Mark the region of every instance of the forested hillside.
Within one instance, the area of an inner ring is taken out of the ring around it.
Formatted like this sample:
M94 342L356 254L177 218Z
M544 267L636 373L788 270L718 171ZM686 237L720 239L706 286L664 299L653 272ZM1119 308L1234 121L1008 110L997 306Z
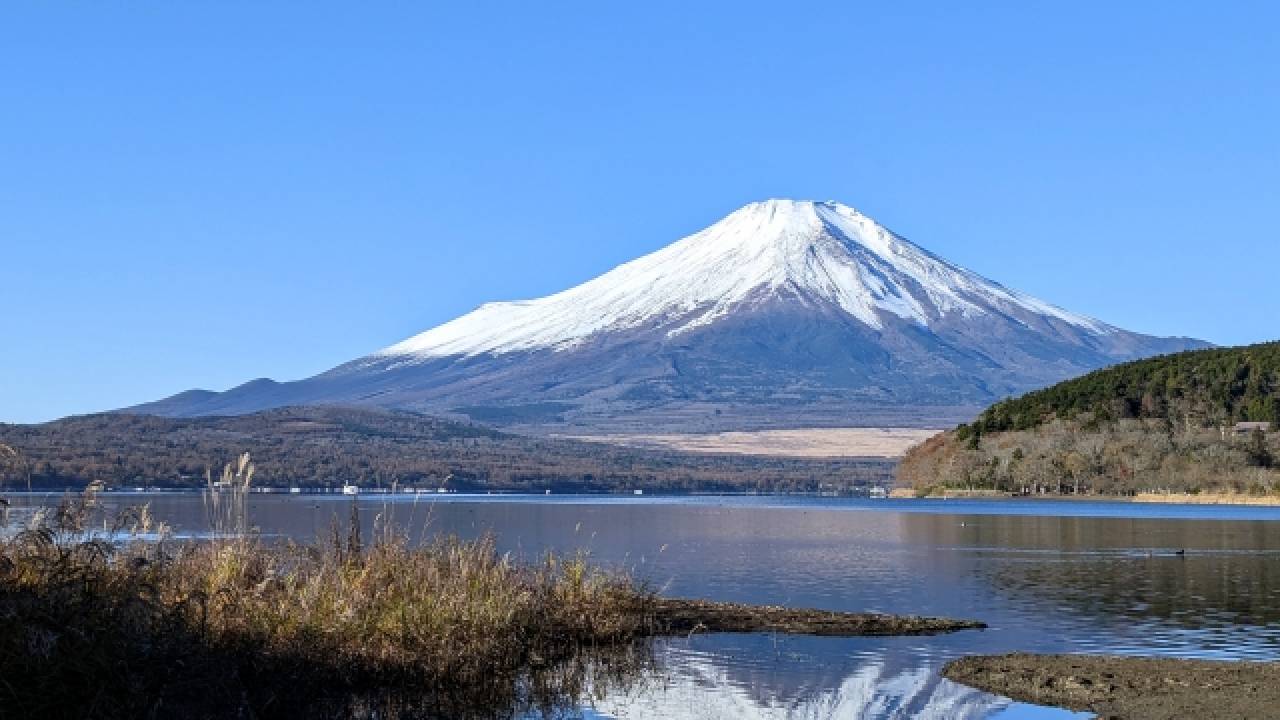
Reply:
M1035 428L1053 419L1072 419L1086 415L1100 423L1126 418L1158 419L1212 426L1239 421L1280 422L1280 341L1243 347L1189 351L1132 362L1093 372L1081 377L993 405L971 424L958 427L959 436Z
M1144 491L1224 491L1268 494L1280 489L1280 342L1243 347L1191 351L1119 365L991 406L974 421L934 438L909 452L899 467L898 479L923 491L929 488L966 488L1016 492L1106 493L1127 494ZM1239 423L1270 423L1269 431Z
M179 419L127 414L103 414L74 417L39 425L0 425L0 484L13 487L73 487L100 480L110 485L199 486L208 467L217 468L244 452L252 453L259 484L329 486L355 481L366 486L400 484L447 485L460 490L531 490L602 491L636 488L675 490L818 490L889 481L892 463L876 459L809 460L736 456L717 456L630 449L602 444L510 435L477 425L448 421L409 412L319 406L281 409L240 416Z

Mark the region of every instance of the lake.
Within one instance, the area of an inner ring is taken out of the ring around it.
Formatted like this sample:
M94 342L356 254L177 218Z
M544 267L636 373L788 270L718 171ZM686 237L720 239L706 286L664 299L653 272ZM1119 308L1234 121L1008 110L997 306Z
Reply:
M937 674L943 662L963 654L1016 651L1121 653L1250 660L1277 659L1280 642L1280 508L1011 500L865 500L779 497L409 496L365 495L356 500L365 528L389 520L421 534L453 533L470 538L491 531L502 549L531 558L546 550L587 550L598 564L628 568L670 595L858 611L934 615L983 620L990 629L922 638L817 638L774 635L700 635L660 642L658 675L632 688L607 688L584 714L602 718L1064 718L1082 715L1017 703L943 680ZM264 533L310 540L349 518L351 497L262 495L250 497L250 518ZM103 495L109 505L151 504L153 514L186 535L207 533L204 506L198 494L164 493ZM53 496L13 496L18 517L28 506Z

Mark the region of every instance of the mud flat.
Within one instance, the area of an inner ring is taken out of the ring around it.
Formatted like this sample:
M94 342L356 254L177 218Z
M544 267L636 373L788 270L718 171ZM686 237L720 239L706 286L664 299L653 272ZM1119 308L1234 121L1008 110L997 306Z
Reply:
M655 619L655 635L678 635L699 632L718 632L741 633L767 632L827 636L851 636L928 635L987 627L983 622L928 617L842 612L683 599L658 598L652 611Z
M1169 720L1185 718L1280 718L1280 663L1259 663L1106 656L1012 654L997 656L972 656L953 661L943 668L944 678L1020 701L1096 713L1098 717L1131 720Z

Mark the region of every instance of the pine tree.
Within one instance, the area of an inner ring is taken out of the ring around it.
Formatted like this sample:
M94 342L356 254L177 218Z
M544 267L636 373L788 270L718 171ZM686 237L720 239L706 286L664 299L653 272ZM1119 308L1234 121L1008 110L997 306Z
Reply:
M1270 468L1273 463L1273 458L1268 447L1264 431L1260 427L1253 430L1249 444L1246 450L1250 463L1257 466L1265 468Z

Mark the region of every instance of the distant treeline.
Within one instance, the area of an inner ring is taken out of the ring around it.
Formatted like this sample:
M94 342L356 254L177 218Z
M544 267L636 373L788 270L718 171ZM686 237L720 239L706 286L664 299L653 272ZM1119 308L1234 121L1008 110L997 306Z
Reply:
M1219 491L1272 495L1280 490L1280 342L1243 347L1192 351L1124 364L993 405L972 422L934 438L909 452L898 468L898 483L914 485L920 492L943 488L1028 492L1131 494L1146 491L1204 492ZM1260 423L1271 423L1270 432L1262 430Z
M76 487L98 480L110 485L201 486L208 468L216 468L249 451L257 467L257 485L337 486L350 481L367 486L416 485L449 487L458 490L553 490L595 492L639 488L670 491L801 491L842 490L891 480L893 462L877 459L824 460L691 454L626 448L602 444L504 434L485 427L404 412L334 407L297 407L229 417L173 418L123 414L102 414L74 417L39 425L0 425L0 444L17 452L0 452L0 480L8 487Z

